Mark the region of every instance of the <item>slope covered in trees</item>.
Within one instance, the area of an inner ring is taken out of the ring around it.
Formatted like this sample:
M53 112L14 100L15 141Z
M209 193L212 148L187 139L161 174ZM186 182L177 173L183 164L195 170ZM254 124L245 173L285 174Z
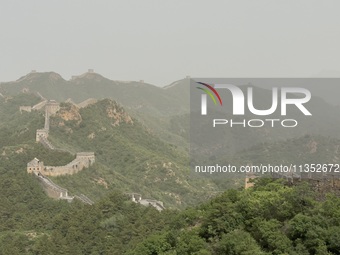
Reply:
M18 109L22 102L30 106L38 101L34 96L22 94L17 97L0 100L0 254L125 254L129 255L158 254L218 254L340 254L340 199L331 194L318 201L320 195L304 183L296 186L286 186L281 180L275 181L264 179L258 180L254 188L246 190L231 189L203 204L196 205L219 187L209 180L187 180L186 155L172 145L166 144L155 136L136 119L130 117L121 106L110 100L103 100L94 105L79 111L64 103L61 112L51 120L51 142L70 151L92 150L97 152L97 163L91 168L71 177L62 177L53 179L59 184L65 185L71 192L73 188L96 197L96 202L92 207L79 202L69 203L48 198L34 177L25 172L27 161L37 157L50 165L62 165L70 161L74 155L66 152L51 152L35 142L35 130L43 126L44 118L42 112L20 113ZM161 212L151 207L146 207L133 203L123 192L136 191L165 201L168 208L187 207L182 211L167 209ZM244 156L259 155L270 145L286 156L295 140L289 140L281 146L264 144L259 150L255 148L244 152ZM299 141L301 152L312 137L321 149L334 148L337 142L320 137L304 136ZM176 207L179 196L182 204Z
M151 207L145 207L128 201L127 197L116 191L92 206L75 203L69 204L45 199L33 183L32 178L25 182L30 193L19 191L22 198L8 199L7 203L2 203L2 214L0 241L2 254L124 254L132 255L173 254L187 255L192 254L297 254L339 254L340 248L340 199L330 194L322 202L315 199L316 194L306 184L290 187L283 184L282 180L274 181L266 179L259 180L255 187L247 190L230 190L202 205L182 211L166 210L160 213ZM1 187L8 187L3 182ZM0 192L2 201L4 197Z
M54 178L55 182L61 186L66 188L73 194L83 193L96 201L116 189L128 193L136 192L142 194L143 198L151 198L163 201L166 207L182 208L190 204L195 204L206 199L219 189L216 184L208 180L190 179L187 152L173 145L165 143L137 119L130 116L123 107L111 100L102 100L81 110L70 104L62 103L60 111L50 120L51 124L49 139L55 147L67 152L50 151L35 143L35 131L44 126L44 111L20 112L18 107L22 104L31 105L40 100L30 94L21 94L1 102L0 113L2 117L0 124L0 156L1 162L15 162L11 171L25 171L27 162L36 157L47 165L64 165L73 160L75 152L84 151L92 151L96 153L96 163L92 167L72 176L66 176Z

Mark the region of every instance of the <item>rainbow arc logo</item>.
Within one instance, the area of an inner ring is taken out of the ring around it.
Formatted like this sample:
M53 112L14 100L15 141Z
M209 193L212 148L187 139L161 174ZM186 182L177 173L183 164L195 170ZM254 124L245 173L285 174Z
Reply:
M222 106L223 103L221 98L219 94L216 90L215 88L208 84L201 82L197 82L197 83L202 85L206 88L199 87L195 87L205 92L207 94L202 94L201 97L201 113L202 115L206 115L207 113L207 96L208 94L216 106L217 104L217 102L216 97L218 100L220 105Z
M217 103L216 98L214 96L215 95L219 101L219 102L222 107L222 100L219 94L211 85L201 82L197 82L197 83L202 85L206 87L206 88L197 87L197 89L203 90L206 94L210 96L210 97L213 101L216 106ZM206 89L207 88L209 89ZM214 92L214 95L213 94Z

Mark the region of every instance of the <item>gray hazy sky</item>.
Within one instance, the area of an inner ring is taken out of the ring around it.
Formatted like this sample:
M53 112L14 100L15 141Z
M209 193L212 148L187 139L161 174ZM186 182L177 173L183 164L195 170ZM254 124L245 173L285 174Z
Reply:
M340 76L340 0L236 0L232 1L174 0L106 0L87 1L83 0L0 0L0 81L14 80L34 69L38 71L54 71L60 73L65 79L69 79L71 75L84 73L89 67L110 79L125 80L141 80L161 86L189 75L193 77L283 77Z

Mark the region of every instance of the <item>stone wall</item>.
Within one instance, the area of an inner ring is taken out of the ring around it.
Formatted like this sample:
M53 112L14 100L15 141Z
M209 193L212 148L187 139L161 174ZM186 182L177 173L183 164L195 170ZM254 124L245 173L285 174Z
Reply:
M40 110L46 105L47 101L48 100L43 100L45 101L40 102L32 107L32 110Z
M77 168L76 166L72 167L66 166L45 166L44 170L42 172L43 175L50 176L70 175L74 174L78 172L84 168Z
M67 189L62 188L54 183L48 178L39 173L35 176L37 176L40 182L48 196L52 198L59 199L64 197L65 198L69 197L68 196L68 192Z
M36 163L34 160L27 164L27 172L30 173L40 173L45 176L50 176L71 175L77 173L85 168L87 168L91 166L95 161L95 156L93 152L79 152L81 153L77 153L76 158L65 166L44 166L43 162L41 162L37 159L36 158Z
M95 161L95 157L94 152L78 152L74 160L68 164L64 166L49 166L39 167L39 171L34 169L34 172L39 172L44 175L47 176L72 175L92 165ZM49 100L45 105L45 125L43 129L38 129L36 132L36 141L41 143L47 148L51 150L55 149L53 145L48 141L50 123L49 121L50 117L59 111L60 109L59 103L53 100ZM27 172L31 173L33 168L37 168L38 167L32 167L32 164L36 164L33 159L27 166Z
M30 112L32 111L32 107L30 106L20 106L20 107L19 109L21 114L23 111Z
M67 200L68 202L72 202L74 198L78 199L84 203L92 205L94 203L89 198L82 194L79 196L69 196L67 190L59 186L54 183L48 178L45 176L50 176L71 175L76 173L92 165L95 161L95 157L94 152L80 152L76 154L76 158L65 166L44 166L44 163L39 160L40 159L35 158L27 164L27 172L36 176L39 180L44 189L48 196L52 198L59 199ZM50 122L50 117L59 111L60 109L59 103L53 100L49 101L45 100L39 103L32 108L29 106L21 106L19 111L29 111L41 109L43 107L45 107L45 124L43 129L38 129L36 132L36 141L41 143L49 149L54 150L54 146L48 141Z
M46 105L47 101L48 100L43 100L45 101L40 102L37 104L31 107L32 106L20 106L19 109L22 114L22 111L30 112L34 110L40 110Z
M92 205L94 202L86 196L83 194L78 195L80 196L74 195L76 196L71 196L68 194L68 190L61 187L56 184L51 180L45 176L43 176L39 171L35 176L37 177L44 190L48 196L55 199L59 199L66 200L66 201L71 202L75 199L77 199L86 204Z
M92 98L88 98L90 99L85 100L82 102L78 104L77 105L78 108L84 108L90 105L94 104L99 100Z

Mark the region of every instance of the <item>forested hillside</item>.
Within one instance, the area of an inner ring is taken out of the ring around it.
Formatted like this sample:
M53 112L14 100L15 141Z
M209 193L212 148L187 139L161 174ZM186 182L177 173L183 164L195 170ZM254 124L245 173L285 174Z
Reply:
M204 204L181 211L166 210L161 213L151 207L145 207L131 202L119 192L112 193L92 206L84 205L79 202L69 204L63 201L56 201L46 198L35 182L33 177L25 178L25 187L21 187L22 181L18 181L24 173L12 174L1 167L1 175L7 179L1 178L1 207L0 240L1 254L127 254L131 255L174 254L188 255L193 254L222 254L294 254L298 255L309 254L339 254L340 248L340 203L339 199L329 194L322 202L315 199L316 195L306 184L290 187L284 185L280 180L275 182L263 179L253 188L241 191L230 190Z
M105 99L81 109L70 103L61 103L61 108L50 120L50 141L58 150L52 151L35 142L35 131L44 126L44 111L20 112L19 106L36 104L41 99L30 93L20 93L15 96L6 96L0 100L0 225L0 254L114 254L141 255L166 254L170 255L209 254L340 254L340 199L333 194L320 195L305 183L289 187L283 180L257 179L255 187L243 191L243 176L231 180L222 175L216 179L194 178L190 175L188 153L184 146L177 146L160 139L151 128L133 116L121 105L110 99ZM338 140L316 135L305 135L295 139L263 143L242 151L233 160L240 163L250 160L255 163L261 158L291 161L310 159L321 160L315 157L316 151L326 160L335 162L339 159ZM96 202L93 206L85 205L78 201L70 202L53 200L46 195L35 177L26 173L26 164L36 156L47 165L64 165L71 161L77 151L94 151L96 155L96 164L72 176L53 177L53 181L69 190L71 194L83 193ZM163 201L166 209L160 213L154 207L145 207L135 203L124 193L139 192L144 197ZM187 139L188 134L186 114L169 118L170 128L177 136Z
M190 171L188 165L188 154L184 149L166 143L160 139L136 118L130 116L122 106L109 99L102 100L85 108L79 109L72 104L62 103L60 111L50 120L51 124L49 140L58 149L52 152L35 142L35 130L44 127L44 111L21 112L18 107L24 103L30 106L40 100L31 94L19 94L18 96L10 97L1 103L0 112L2 118L0 124L0 166L6 162L15 162L10 170L16 172L26 172L26 164L36 157L47 165L64 165L73 160L77 151L93 151L96 155L96 164L73 176L63 176L52 179L58 184L67 189L73 194L83 193L96 202L115 189L128 193L136 192L142 194L143 198L151 198L163 201L166 207L179 208L195 204L208 198L218 190L222 189L209 179L202 180L190 178ZM228 185L227 182L221 186Z

